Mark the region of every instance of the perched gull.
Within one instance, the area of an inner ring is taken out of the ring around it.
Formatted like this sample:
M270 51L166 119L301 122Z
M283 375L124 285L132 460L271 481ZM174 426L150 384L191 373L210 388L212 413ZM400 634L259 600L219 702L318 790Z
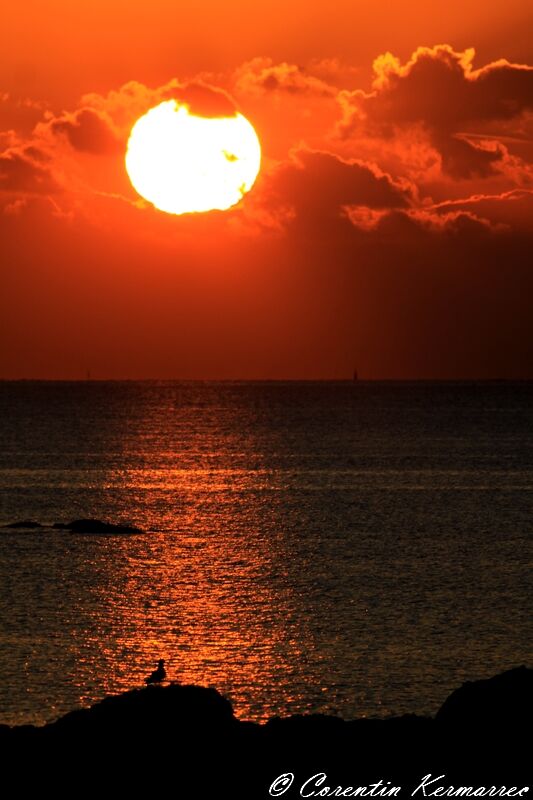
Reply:
M158 667L149 676L145 678L145 683L148 684L160 683L165 679L166 675L166 671L164 667L165 662L162 658L158 662Z

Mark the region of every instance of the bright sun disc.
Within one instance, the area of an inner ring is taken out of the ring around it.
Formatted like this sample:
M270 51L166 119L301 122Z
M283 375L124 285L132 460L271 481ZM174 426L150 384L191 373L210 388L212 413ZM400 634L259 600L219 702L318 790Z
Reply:
M247 119L238 113L230 117L204 117L191 114L187 105L181 105L174 100L164 102L150 110L136 122L131 131L125 159L127 172L133 186L140 195L162 211L175 214L227 209L239 202L254 183L260 168L261 154L259 141L254 129Z

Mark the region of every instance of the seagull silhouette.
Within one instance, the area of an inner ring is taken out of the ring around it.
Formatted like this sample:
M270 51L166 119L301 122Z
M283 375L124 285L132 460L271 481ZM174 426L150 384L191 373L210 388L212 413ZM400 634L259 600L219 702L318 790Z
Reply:
M165 662L162 658L158 662L158 667L149 676L145 678L145 684L153 684L162 682L166 676L166 671L164 667Z

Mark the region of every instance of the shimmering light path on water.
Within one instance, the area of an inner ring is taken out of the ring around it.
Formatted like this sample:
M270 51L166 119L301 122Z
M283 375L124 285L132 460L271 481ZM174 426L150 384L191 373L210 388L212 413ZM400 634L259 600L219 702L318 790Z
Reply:
M213 686L232 699L238 717L259 720L278 714L319 711L345 716L433 712L456 684L531 661L528 556L533 487L533 384L212 383L0 383L0 524L28 518L51 524L83 516L133 522L149 532L135 537L80 536L61 531L0 531L0 722L41 722L110 693L140 685L159 657L166 659L170 679Z

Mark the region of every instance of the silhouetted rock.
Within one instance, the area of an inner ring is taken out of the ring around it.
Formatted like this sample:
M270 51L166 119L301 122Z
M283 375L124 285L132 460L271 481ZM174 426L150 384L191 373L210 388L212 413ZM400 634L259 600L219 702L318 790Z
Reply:
M75 520L68 523L54 523L53 529L67 530L79 534L134 534L143 533L142 529L133 526L109 523L95 519L81 519Z
M2 526L3 528L14 529L38 529L44 526L40 523L35 521L29 520L25 520L21 521L17 521Z
M486 681L466 684L451 695L435 719L408 715L398 718L345 720L327 715L297 715L283 719L275 717L262 725L236 719L230 702L213 689L175 684L137 689L104 700L86 709L76 710L41 728L0 726L0 749L4 764L18 766L22 754L32 770L24 777L26 789L32 779L40 795L45 787L73 792L69 774L83 776L84 790L90 785L98 789L156 793L174 786L175 796L196 798L223 797L264 800L272 796L343 796L299 794L302 782L324 771L329 787L370 785L380 779L402 787L400 798L408 797L426 775L443 776L442 785L496 786L528 786L529 740L524 734L524 719L530 715L533 672L521 667ZM269 788L279 776L294 773L294 786L287 792L272 793ZM479 724L474 733L471 721L491 718L490 731Z
M435 717L438 723L460 727L498 728L502 729L527 723L533 716L533 670L521 666L485 680L467 682L453 692L444 703Z
M123 739L138 741L145 739L151 732L172 730L174 738L180 732L207 734L234 726L237 722L230 702L214 689L190 685L171 684L165 687L154 686L144 689L137 689L115 696L110 696L89 708L73 711L43 728L45 735L55 738L69 736L92 738L96 736L101 740L118 736Z

